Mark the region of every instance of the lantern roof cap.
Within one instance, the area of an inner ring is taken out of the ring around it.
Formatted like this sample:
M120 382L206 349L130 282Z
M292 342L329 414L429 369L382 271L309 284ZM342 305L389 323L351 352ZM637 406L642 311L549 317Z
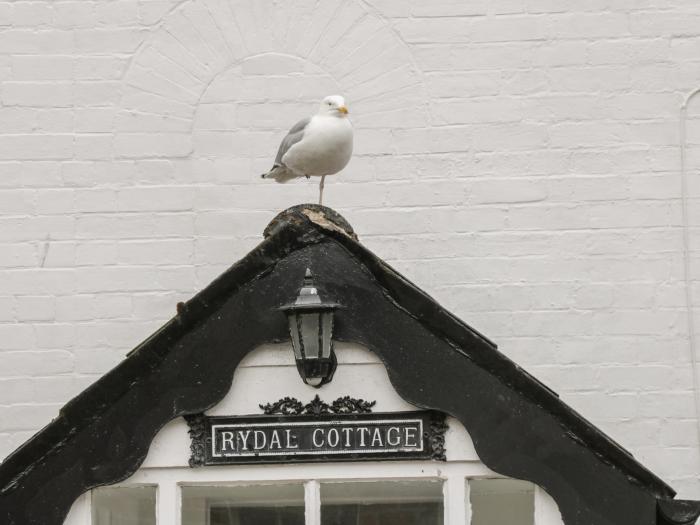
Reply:
M341 305L339 303L324 301L321 296L315 284L313 275L310 268L306 268L302 286L294 302L281 306L279 310L288 311L295 311L310 310L314 311L338 309Z

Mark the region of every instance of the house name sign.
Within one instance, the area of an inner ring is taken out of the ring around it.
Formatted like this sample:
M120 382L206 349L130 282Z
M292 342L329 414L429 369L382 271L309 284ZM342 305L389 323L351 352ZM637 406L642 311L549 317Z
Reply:
M430 459L444 460L444 435L446 428L443 415L430 411L383 413L371 413L372 403L347 397L339 399L328 405L317 397L306 405L291 397L261 407L266 415L240 416L187 416L192 440L190 466L229 464L307 462L314 461L340 461Z

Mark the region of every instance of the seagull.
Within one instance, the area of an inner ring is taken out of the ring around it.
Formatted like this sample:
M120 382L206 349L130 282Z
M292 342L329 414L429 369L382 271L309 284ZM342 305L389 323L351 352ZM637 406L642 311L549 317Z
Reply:
M301 120L295 124L281 142L272 169L263 175L262 178L275 180L280 183L285 183L295 178L317 176L321 176L319 204L322 204L325 177L339 172L349 163L353 148L353 129L348 116L348 111L343 96L333 95L323 99L316 114Z

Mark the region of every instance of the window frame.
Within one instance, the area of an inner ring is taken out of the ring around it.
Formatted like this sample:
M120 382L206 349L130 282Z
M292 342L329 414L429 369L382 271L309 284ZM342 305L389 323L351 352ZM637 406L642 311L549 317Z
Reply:
M463 525L469 523L469 498L467 478L484 478L499 477L478 462L458 462L440 463L428 461L413 461L409 462L377 462L296 464L292 465L242 466L191 469L186 467L168 468L147 468L139 470L129 479L114 485L115 487L156 486L156 525L181 525L181 508L182 486L236 486L299 483L304 486L306 514L306 525L320 525L321 501L320 495L321 483L327 482L378 481L441 481L443 490L444 525ZM75 521L75 525L91 525L91 500L88 496L82 503L85 508L83 514L86 519Z
M427 461L399 462L315 463L311 464L267 465L263 468L254 465L226 466L212 468L164 467L140 469L130 478L113 486L120 487L156 486L156 525L182 525L181 512L182 486L241 486L298 483L303 485L305 498L305 525L321 525L321 484L326 482L419 481L442 481L444 525L466 525L471 523L469 481L474 480L505 478L490 470L481 463L472 461L458 461L443 463ZM535 507L533 520L535 525L563 525L555 502L542 489L535 485L534 498ZM65 525L92 525L91 491L82 496L72 510Z

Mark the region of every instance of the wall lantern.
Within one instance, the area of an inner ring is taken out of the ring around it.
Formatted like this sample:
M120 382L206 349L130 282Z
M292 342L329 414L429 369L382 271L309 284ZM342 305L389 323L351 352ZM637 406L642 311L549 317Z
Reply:
M307 268L303 284L295 301L280 308L287 316L292 344L298 370L304 382L317 388L331 381L337 365L337 361L334 353L332 339L334 311L341 306L336 303L323 301L319 295L311 271Z

